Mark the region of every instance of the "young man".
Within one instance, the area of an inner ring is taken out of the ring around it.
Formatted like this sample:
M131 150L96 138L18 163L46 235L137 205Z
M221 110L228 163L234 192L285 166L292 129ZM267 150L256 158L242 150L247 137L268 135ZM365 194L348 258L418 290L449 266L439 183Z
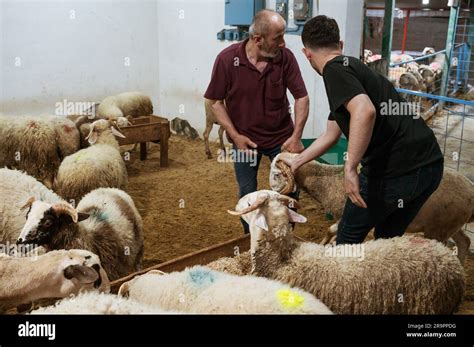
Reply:
M373 71L356 58L343 55L338 26L335 20L322 15L314 18L307 22L302 33L303 51L315 71L323 77L331 112L329 116L325 133L308 148L289 163L294 171L307 162L322 155L337 142L342 132L348 139L348 150L345 165L345 190L348 197L338 229L336 244L363 242L370 229L375 228L375 237L387 238L402 235L430 195L437 189L443 174L443 156L433 133L399 94L385 77ZM363 166L359 175L357 169L360 163Z
M262 155L268 156L272 160L282 150L293 152L301 152L304 148L301 142L302 132L308 115L309 101L304 83L296 59L289 49L285 48L284 36L286 27L285 21L277 12L264 10L256 14L249 31L249 39L232 45L223 50L216 58L210 83L204 97L209 99L218 122L225 128L229 141L233 143L233 149L242 153L256 150L257 160L237 161L233 163L239 188L240 197L257 190L257 172ZM289 104L286 94L288 88L295 99L295 124L293 124L289 110ZM248 224L242 220L244 231L248 234Z

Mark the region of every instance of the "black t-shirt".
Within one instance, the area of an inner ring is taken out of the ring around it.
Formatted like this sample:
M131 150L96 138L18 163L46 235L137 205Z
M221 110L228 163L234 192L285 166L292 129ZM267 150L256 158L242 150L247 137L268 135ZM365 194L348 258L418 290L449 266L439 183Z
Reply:
M362 167L362 172L368 176L378 176L393 177L405 174L415 169L442 159L442 154L434 134L421 117L416 116L411 104L404 100L396 90L388 79L369 68L356 58L347 56L337 56L328 62L323 70L323 76L331 112L328 119L335 120L346 137L350 140L349 128L350 120L350 114L343 104L359 94L367 94L376 109L376 118L371 139L361 161Z

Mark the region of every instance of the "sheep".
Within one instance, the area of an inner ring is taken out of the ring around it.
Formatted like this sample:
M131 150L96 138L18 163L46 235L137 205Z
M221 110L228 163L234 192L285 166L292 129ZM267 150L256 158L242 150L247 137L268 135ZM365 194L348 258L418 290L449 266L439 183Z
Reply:
M93 292L85 292L70 298L66 298L58 302L54 305L40 308L31 312L32 315L43 314L128 314L163 314L170 313L158 308L145 305L135 301L117 296L117 295Z
M80 147L85 148L89 146L89 144L86 138L90 131L90 124L100 119L105 119L110 120L118 129L133 124L129 121L133 118L130 116L126 117L112 118L99 117L94 114L90 115L68 115L67 118L73 121L75 125L79 131L80 135Z
M52 187L59 166L62 159L78 150L80 145L79 134L71 121L58 116L32 117L26 116L17 118L5 116L0 116L0 166L22 170L42 181L48 188Z
M407 233L423 233L425 238L434 239L446 244L451 237L454 241L460 261L464 264L465 258L469 254L470 240L464 233L463 226L467 223L474 222L474 187L472 182L463 175L453 169L445 168L443 177L437 190L430 196L406 230ZM344 187L343 165L330 166L313 161L299 168L295 174L295 178L298 185L308 192L311 196L322 204L326 211L330 212L337 221L341 218L346 199ZM324 244L334 240L337 229L337 224L330 227L322 242ZM293 157L297 154L283 153L273 160ZM271 187L276 190L279 186L271 182ZM281 179L286 179L283 175Z
M0 255L0 272L2 276L0 283L0 312L4 312L6 309L40 299L49 298L63 298L84 291L94 290L105 291L110 291L109 280L97 256L89 251L77 249L61 250L49 252L43 255L32 257L16 257L4 255Z
M246 251L238 254L233 257L223 257L216 260L210 263L206 264L206 267L216 271L227 272L236 275L242 276L248 274L251 270L250 251Z
M91 147L83 149L65 158L59 167L56 179L54 184L55 190L58 194L67 200L79 201L85 194L97 188L104 187L112 187L122 189L126 189L128 185L128 177L126 167L123 159L120 153L120 148L114 136L124 137L109 120L100 119L92 123L89 134L87 138Z
M132 116L133 118L153 114L153 106L150 98L147 96L139 92L126 92L113 96L106 97L99 105L97 111L97 115L99 118L116 119L120 117Z
M287 208L278 198L267 193L256 192L254 199L244 196L231 214L239 216L251 214L250 223L251 242L252 270L253 275L270 278L304 290L312 294L328 306L330 310L337 314L452 314L457 310L461 302L465 284L465 276L462 265L452 251L437 241L408 236L374 240L363 244L353 245L325 246L307 242L299 242L293 237ZM255 201L252 205L248 206L248 201Z
M143 254L143 226L142 219L129 195L123 191L113 188L99 188L86 195L79 203L76 210L72 205L64 202L55 204L33 199L29 200L29 214L17 240L18 244L36 244L44 247L48 250L80 248L89 250L98 255L110 279L114 280L141 269L141 265Z
M176 117L171 121L170 126L171 130L178 135L183 135L191 139L195 139L199 137L199 135L197 131L192 127L191 126L187 120L179 118L180 117Z
M331 314L330 310L312 295L300 289L290 287L276 281L250 276L236 276L212 270L206 267L195 266L180 272L175 272L168 274L160 274L153 272L137 277L123 284L118 291L120 295L150 306L167 310L191 313L226 314Z
M64 200L45 186L40 182L34 178L20 171L3 168L0 171L0 244L11 243L15 243L25 222L28 210L24 207L29 201L29 199L33 197L38 200L46 201L53 204L64 202Z
M212 159L212 156L209 145L209 136L214 124L218 124L217 120L212 110L212 107L209 100L205 99L204 106L205 106L206 122L206 126L205 130L203 134L205 145L206 154L208 159ZM222 152L226 151L223 138L224 130L223 126L219 126L218 134L219 138L220 148Z
M423 79L423 81L426 87L426 91L429 93L434 91L436 79L437 77L433 70L427 65L420 65L419 68L419 72L421 75Z

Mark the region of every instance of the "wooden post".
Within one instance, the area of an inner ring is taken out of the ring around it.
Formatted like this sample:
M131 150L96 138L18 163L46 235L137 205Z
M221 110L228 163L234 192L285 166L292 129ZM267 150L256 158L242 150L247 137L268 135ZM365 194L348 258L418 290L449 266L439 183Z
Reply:
M395 0L385 0L384 19L383 31L382 48L382 58L385 58L390 64L391 60L392 41L393 25L393 16L394 12Z
M164 167L168 166L168 142L170 135L170 131L169 122L165 122L167 123L161 124L160 133L160 167Z
M147 156L147 151L146 142L140 142L140 160L146 160Z
M449 77L451 69L450 68L452 63L453 51L455 41L456 33L456 29L459 12L460 7L459 0L454 0L453 6L451 7L448 28L446 43L445 61L443 67L441 87L440 94L442 96L446 96L448 89ZM444 107L444 102L440 100L440 108Z

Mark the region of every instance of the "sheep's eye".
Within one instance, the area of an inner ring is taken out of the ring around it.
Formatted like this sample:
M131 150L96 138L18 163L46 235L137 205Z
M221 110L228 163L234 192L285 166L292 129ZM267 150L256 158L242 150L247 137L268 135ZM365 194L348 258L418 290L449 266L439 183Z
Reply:
M47 228L51 226L53 224L51 220L49 219L47 219L43 224L43 226Z

